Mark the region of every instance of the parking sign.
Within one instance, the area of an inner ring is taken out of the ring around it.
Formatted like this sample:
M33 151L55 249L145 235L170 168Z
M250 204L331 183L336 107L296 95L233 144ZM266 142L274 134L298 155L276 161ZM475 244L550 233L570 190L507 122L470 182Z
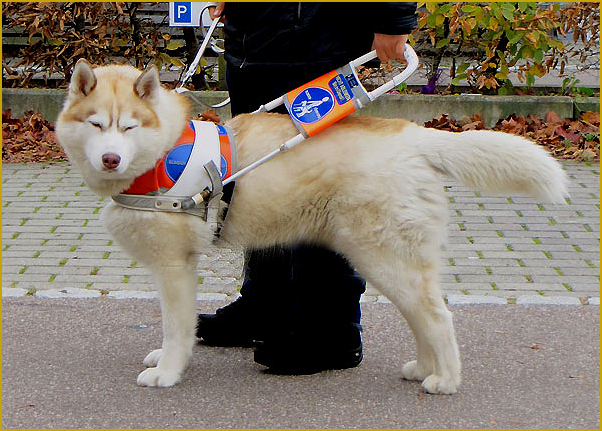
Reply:
M194 26L198 27L200 24L202 10L208 4L205 2L169 2L169 26L174 27L190 27Z

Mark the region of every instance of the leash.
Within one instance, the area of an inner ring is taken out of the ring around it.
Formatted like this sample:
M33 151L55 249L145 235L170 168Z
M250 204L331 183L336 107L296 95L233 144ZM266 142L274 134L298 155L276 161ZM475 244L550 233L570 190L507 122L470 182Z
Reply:
M213 33L217 27L220 17L216 17L212 22L205 36L201 45L179 84L174 91L179 94L186 93L198 103L207 106L189 90L184 87L186 83L195 73L199 63L208 45L211 43L211 47L214 52L221 55L226 50L219 48L216 42L212 37ZM221 103L214 105L210 105L211 108L220 108L226 106L230 101L229 97ZM201 15L212 5L209 5L202 9L200 15ZM203 26L201 21L201 31L203 31Z

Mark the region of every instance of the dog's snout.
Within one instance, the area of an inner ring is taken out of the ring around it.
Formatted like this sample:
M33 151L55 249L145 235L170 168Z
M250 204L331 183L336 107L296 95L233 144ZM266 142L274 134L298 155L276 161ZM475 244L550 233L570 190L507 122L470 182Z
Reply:
M114 153L107 153L102 156L102 162L104 166L108 169L116 169L119 165L121 160L120 156Z

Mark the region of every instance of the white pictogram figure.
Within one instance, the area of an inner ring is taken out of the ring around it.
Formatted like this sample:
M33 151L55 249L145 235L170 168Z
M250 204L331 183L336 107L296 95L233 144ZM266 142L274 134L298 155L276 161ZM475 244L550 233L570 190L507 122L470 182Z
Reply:
M297 116L303 116L307 114L310 114L313 109L325 102L327 102L331 99L327 96L326 96L320 100L316 101L311 101L305 100L292 106Z

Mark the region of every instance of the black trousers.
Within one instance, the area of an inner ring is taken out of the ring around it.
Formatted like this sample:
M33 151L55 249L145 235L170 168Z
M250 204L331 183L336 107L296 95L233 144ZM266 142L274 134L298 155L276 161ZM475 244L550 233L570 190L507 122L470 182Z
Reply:
M359 328L361 314L359 304L360 296L365 290L366 283L349 264L345 257L321 246L306 244L300 244L290 248L278 246L260 250L247 250L245 254L245 275L240 295L254 301L260 310L264 310L274 322L282 324L285 328L314 325L321 330L334 329L351 324ZM280 66L276 67L249 67L239 68L228 64L226 77L231 100L232 116L256 110L260 106L303 84L340 66L309 68ZM280 112L286 112L282 105Z

